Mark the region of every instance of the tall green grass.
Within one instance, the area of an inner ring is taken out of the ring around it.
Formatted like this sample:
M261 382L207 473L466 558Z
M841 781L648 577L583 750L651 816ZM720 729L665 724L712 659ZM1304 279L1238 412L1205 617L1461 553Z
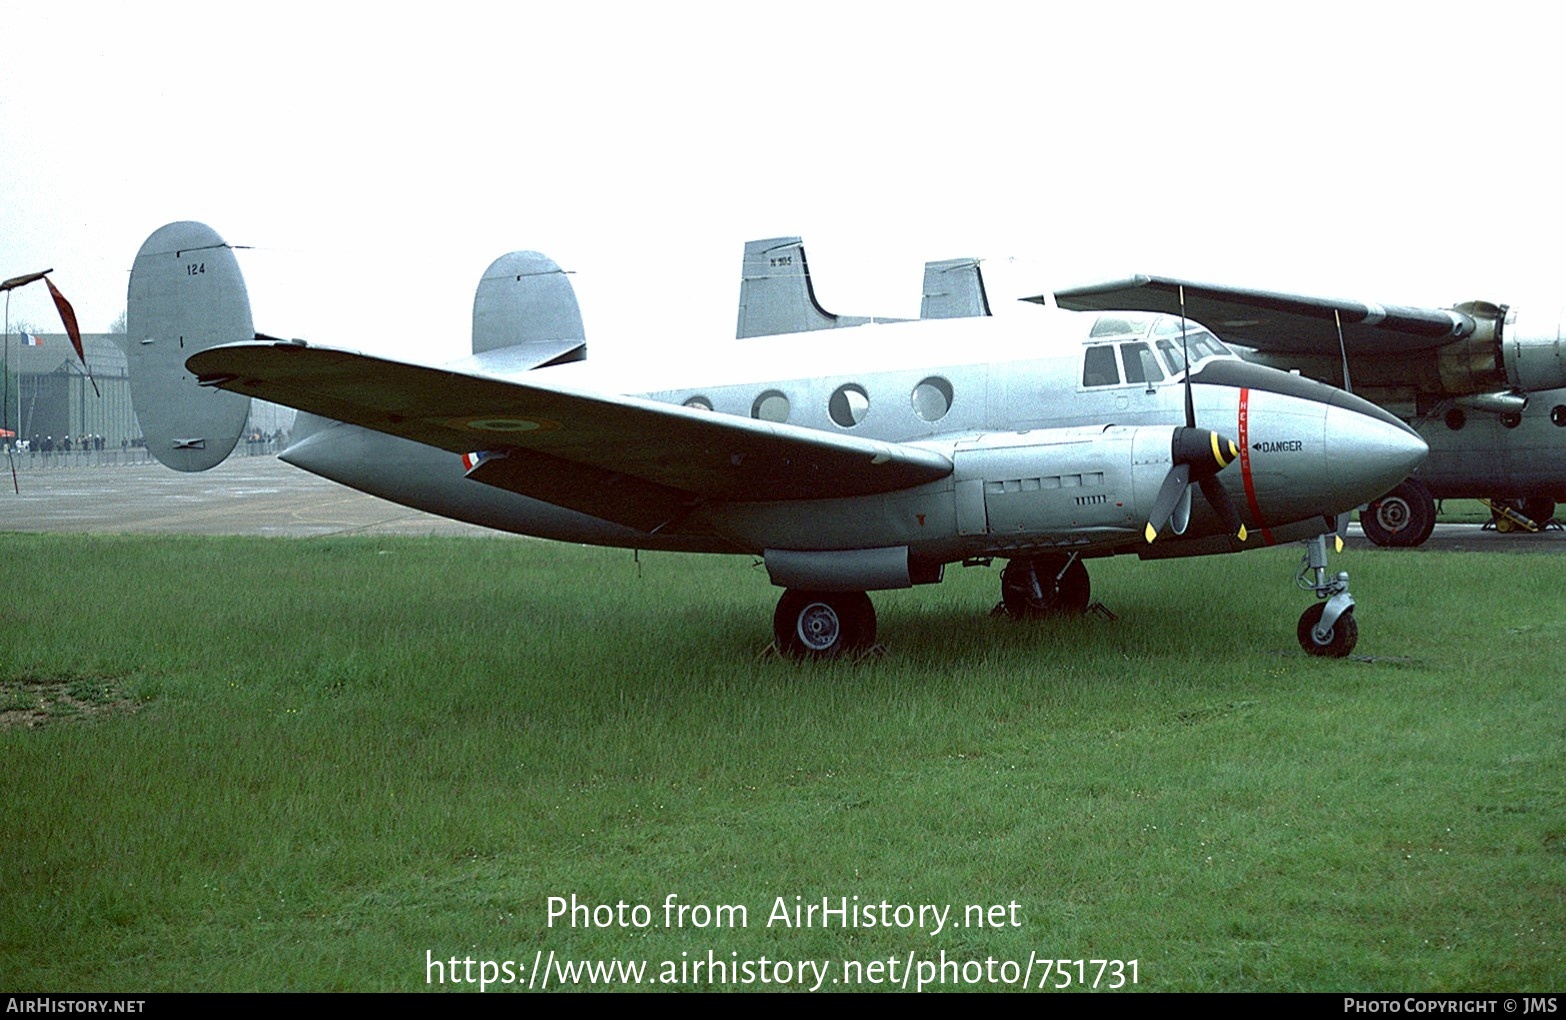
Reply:
M565 957L885 959L890 956L1136 958L1145 989L1557 989L1566 967L1566 750L1559 669L1566 614L1554 557L1355 551L1335 562L1354 573L1362 659L1322 662L1297 650L1293 624L1310 597L1292 588L1296 549L1168 563L1093 562L1094 593L1120 616L1017 624L985 615L998 597L998 570L953 570L942 586L875 595L886 654L855 663L796 664L764 655L776 590L745 559L646 555L501 539L91 539L0 534L9 619L0 634L0 684L14 701L55 683L103 693L93 705L0 733L0 986L34 989L424 989L426 957L531 960L536 950ZM786 930L764 924L774 899L858 896L866 903L1017 904L1021 927ZM546 924L548 896L648 904L657 923L645 931ZM661 904L671 892L683 902L748 906L744 930L664 929Z

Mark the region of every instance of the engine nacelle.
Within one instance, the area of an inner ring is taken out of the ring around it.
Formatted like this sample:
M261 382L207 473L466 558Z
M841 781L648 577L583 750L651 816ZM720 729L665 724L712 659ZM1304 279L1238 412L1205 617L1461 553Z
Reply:
M994 433L918 444L938 451L953 461L953 475L937 482L878 495L814 501L731 503L714 509L713 526L740 548L763 548L769 575L781 586L822 591L875 590L938 581L940 564L972 556L1008 555L1017 550L1063 548L1086 551L1110 547L1139 548L1160 489L1174 463L1175 426L1091 426ZM1222 526L1204 499L1197 497L1186 536L1212 534Z
M1075 544L1123 540L1127 534L1139 535L1151 513L1160 488L1174 463L1172 444L1177 426L1101 426L987 434L958 444L953 454L958 530L963 535L989 534L1003 541L1069 539Z
M1512 311L1506 315L1500 337L1500 357L1507 381L1514 390L1529 393L1566 387L1566 344L1563 340L1562 322L1566 320L1566 309L1559 309L1554 317L1533 316L1523 317Z
M1469 400L1471 406L1483 406L1473 401L1484 401L1497 406L1510 398L1514 404L1529 393L1566 387L1566 345L1563 341L1562 321L1566 321L1566 309L1558 309L1554 316L1539 314L1520 315L1516 309L1483 301L1472 301L1457 305L1455 311L1471 318L1475 328L1463 339L1437 349L1436 359L1440 393Z

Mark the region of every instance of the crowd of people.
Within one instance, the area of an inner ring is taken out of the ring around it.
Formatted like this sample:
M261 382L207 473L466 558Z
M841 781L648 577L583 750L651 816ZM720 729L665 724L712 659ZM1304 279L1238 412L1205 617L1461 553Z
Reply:
M94 434L68 435L57 438L52 435L35 435L29 438L5 438L0 441L0 454L21 456L24 463L38 463L50 466L109 463L143 463L151 460L144 437L120 439L118 457L104 456L115 452L102 435ZM286 433L280 429L270 433L257 429L242 435L234 453L254 456L276 454L286 445Z

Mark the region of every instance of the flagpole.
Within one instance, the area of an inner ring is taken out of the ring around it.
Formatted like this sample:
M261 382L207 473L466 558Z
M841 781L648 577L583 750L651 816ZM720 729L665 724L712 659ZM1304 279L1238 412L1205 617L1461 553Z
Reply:
M4 409L3 417L8 418L10 406L9 399L9 384L10 380L9 361L10 340L9 315L10 289L5 290L5 304L4 323L5 331L3 369L5 377L4 389L5 388L4 399L0 404ZM19 496L19 483L15 466L16 444L19 438L20 426L20 384L18 388L17 407L18 414L17 429L12 431L8 448L8 462L13 479L14 492ZM8 423L5 428L9 428Z

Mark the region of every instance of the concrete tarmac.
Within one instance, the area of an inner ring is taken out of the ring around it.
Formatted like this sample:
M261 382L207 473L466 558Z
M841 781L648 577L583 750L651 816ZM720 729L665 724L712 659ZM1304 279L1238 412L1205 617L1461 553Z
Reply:
M270 456L233 456L214 469L199 473L179 473L155 463L94 466L23 466L17 473L20 495L13 490L10 477L0 478L0 530L40 532L165 533L302 537L347 534L495 536L503 533L413 510L356 491L293 467ZM1440 524L1421 549L1482 552L1547 553L1566 551L1566 531L1499 533L1476 524ZM1346 540L1350 548L1374 548L1354 522Z
M1537 554L1566 552L1566 530L1554 528L1534 533L1521 531L1502 533L1479 524L1437 524L1430 538L1415 550L1526 554L1533 553ZM1357 522L1350 525L1345 545L1350 548L1379 548L1365 538Z
M504 533L417 511L358 492L296 468L270 456L233 456L210 471L195 473L176 472L156 463L96 466L24 467L16 472L17 494L5 459L0 456L0 531L114 533L284 536L295 537L352 534L446 535L499 535Z

